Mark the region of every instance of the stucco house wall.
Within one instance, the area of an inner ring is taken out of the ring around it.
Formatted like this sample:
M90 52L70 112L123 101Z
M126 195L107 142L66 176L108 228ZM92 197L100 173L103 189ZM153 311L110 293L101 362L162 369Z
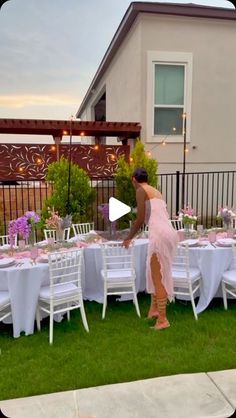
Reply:
M236 49L235 45L236 33L235 20L216 19L187 16L175 16L164 14L139 13L135 21L117 51L105 73L96 88L96 94L86 104L85 111L81 114L81 118L93 118L92 108L99 96L100 92L106 90L106 115L108 121L131 121L140 122L142 127L142 140L147 151L151 151L151 155L158 160L159 172L171 172L182 169L183 155L183 138L179 138L177 142L175 137L169 136L165 138L166 147L161 145L162 138L153 136L152 129L152 115L153 109L151 101L150 90L152 83L150 79L150 55L163 53L170 54L187 54L191 59L191 83L188 87L191 99L188 104L187 119L187 143L188 149L186 161L186 171L195 171L235 170L236 138L234 115L235 111L236 84L235 80L236 68Z

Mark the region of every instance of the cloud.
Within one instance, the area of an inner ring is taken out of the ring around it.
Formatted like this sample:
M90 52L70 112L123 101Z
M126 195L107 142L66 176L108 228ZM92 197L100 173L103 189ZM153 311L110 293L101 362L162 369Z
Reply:
M78 97L67 96L59 95L0 95L0 106L11 108L20 108L30 106L57 106L78 105L79 99Z

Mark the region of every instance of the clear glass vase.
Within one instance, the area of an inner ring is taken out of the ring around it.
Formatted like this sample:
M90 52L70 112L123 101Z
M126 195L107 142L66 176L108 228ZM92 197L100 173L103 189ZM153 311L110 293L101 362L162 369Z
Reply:
M231 229L231 220L230 222L226 221L228 222L224 221L223 222L223 228L226 232L227 231Z
M184 224L184 229L185 237L188 238L191 236L191 226L188 222L188 224Z
M31 228L31 232L30 233L27 241L28 245L33 246L35 245L36 241L36 235L35 228Z
M56 237L58 242L63 242L64 238L64 229L58 229L56 232Z

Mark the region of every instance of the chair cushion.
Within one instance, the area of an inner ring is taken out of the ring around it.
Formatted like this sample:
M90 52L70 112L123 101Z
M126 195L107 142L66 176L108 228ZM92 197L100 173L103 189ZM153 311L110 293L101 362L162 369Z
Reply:
M128 279L135 279L135 278L132 274L132 270L130 269L123 269L121 270L108 270L107 275L107 279L110 280L115 280L119 279L119 281L125 281ZM101 271L102 278L105 279L105 273L103 269Z
M72 283L66 283L58 286L55 286L53 292L53 298L55 299L59 299L67 297L74 296L78 295L79 291L78 287L76 286ZM43 286L42 288L41 286L39 298L46 299L50 299L51 293L50 286Z
M173 280L179 281L177 280L187 280L187 274L185 271L175 270L173 268L172 272L172 276ZM194 267L190 267L189 270L189 279L192 281L194 281L200 278L201 276L200 270L199 269Z
M222 276L223 281L227 282L228 283L236 286L236 270L227 270L229 271L225 271Z
M7 291L0 291L0 308L8 303L10 303L10 301L9 292Z

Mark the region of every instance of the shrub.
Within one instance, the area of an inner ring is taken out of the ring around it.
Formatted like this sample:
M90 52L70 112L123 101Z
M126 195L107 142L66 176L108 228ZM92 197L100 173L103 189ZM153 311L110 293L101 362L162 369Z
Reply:
M48 171L46 177L46 181L53 183L53 191L51 196L47 199L45 201L44 207L42 211L42 216L44 219L48 218L48 207L53 208L62 218L67 214L71 214L73 222L81 222L93 219L92 218L92 203L95 198L95 192L90 184L90 180L86 172L76 164L71 162L70 181L70 185L69 208L68 205L68 188L69 166L69 161L63 157L59 161L51 163L48 167Z
M131 153L130 162L125 161L124 155L118 159L118 166L117 171L115 175L116 186L117 192L117 198L132 208L132 212L123 218L120 223L121 227L125 227L129 226L129 220L133 220L135 216L133 210L136 206L135 190L132 184L131 177L134 170L139 167L142 167L146 169L148 174L148 183L154 187L158 186L157 185L157 167L158 165L156 160L148 157L146 154L143 143L139 140L137 141L135 146Z

